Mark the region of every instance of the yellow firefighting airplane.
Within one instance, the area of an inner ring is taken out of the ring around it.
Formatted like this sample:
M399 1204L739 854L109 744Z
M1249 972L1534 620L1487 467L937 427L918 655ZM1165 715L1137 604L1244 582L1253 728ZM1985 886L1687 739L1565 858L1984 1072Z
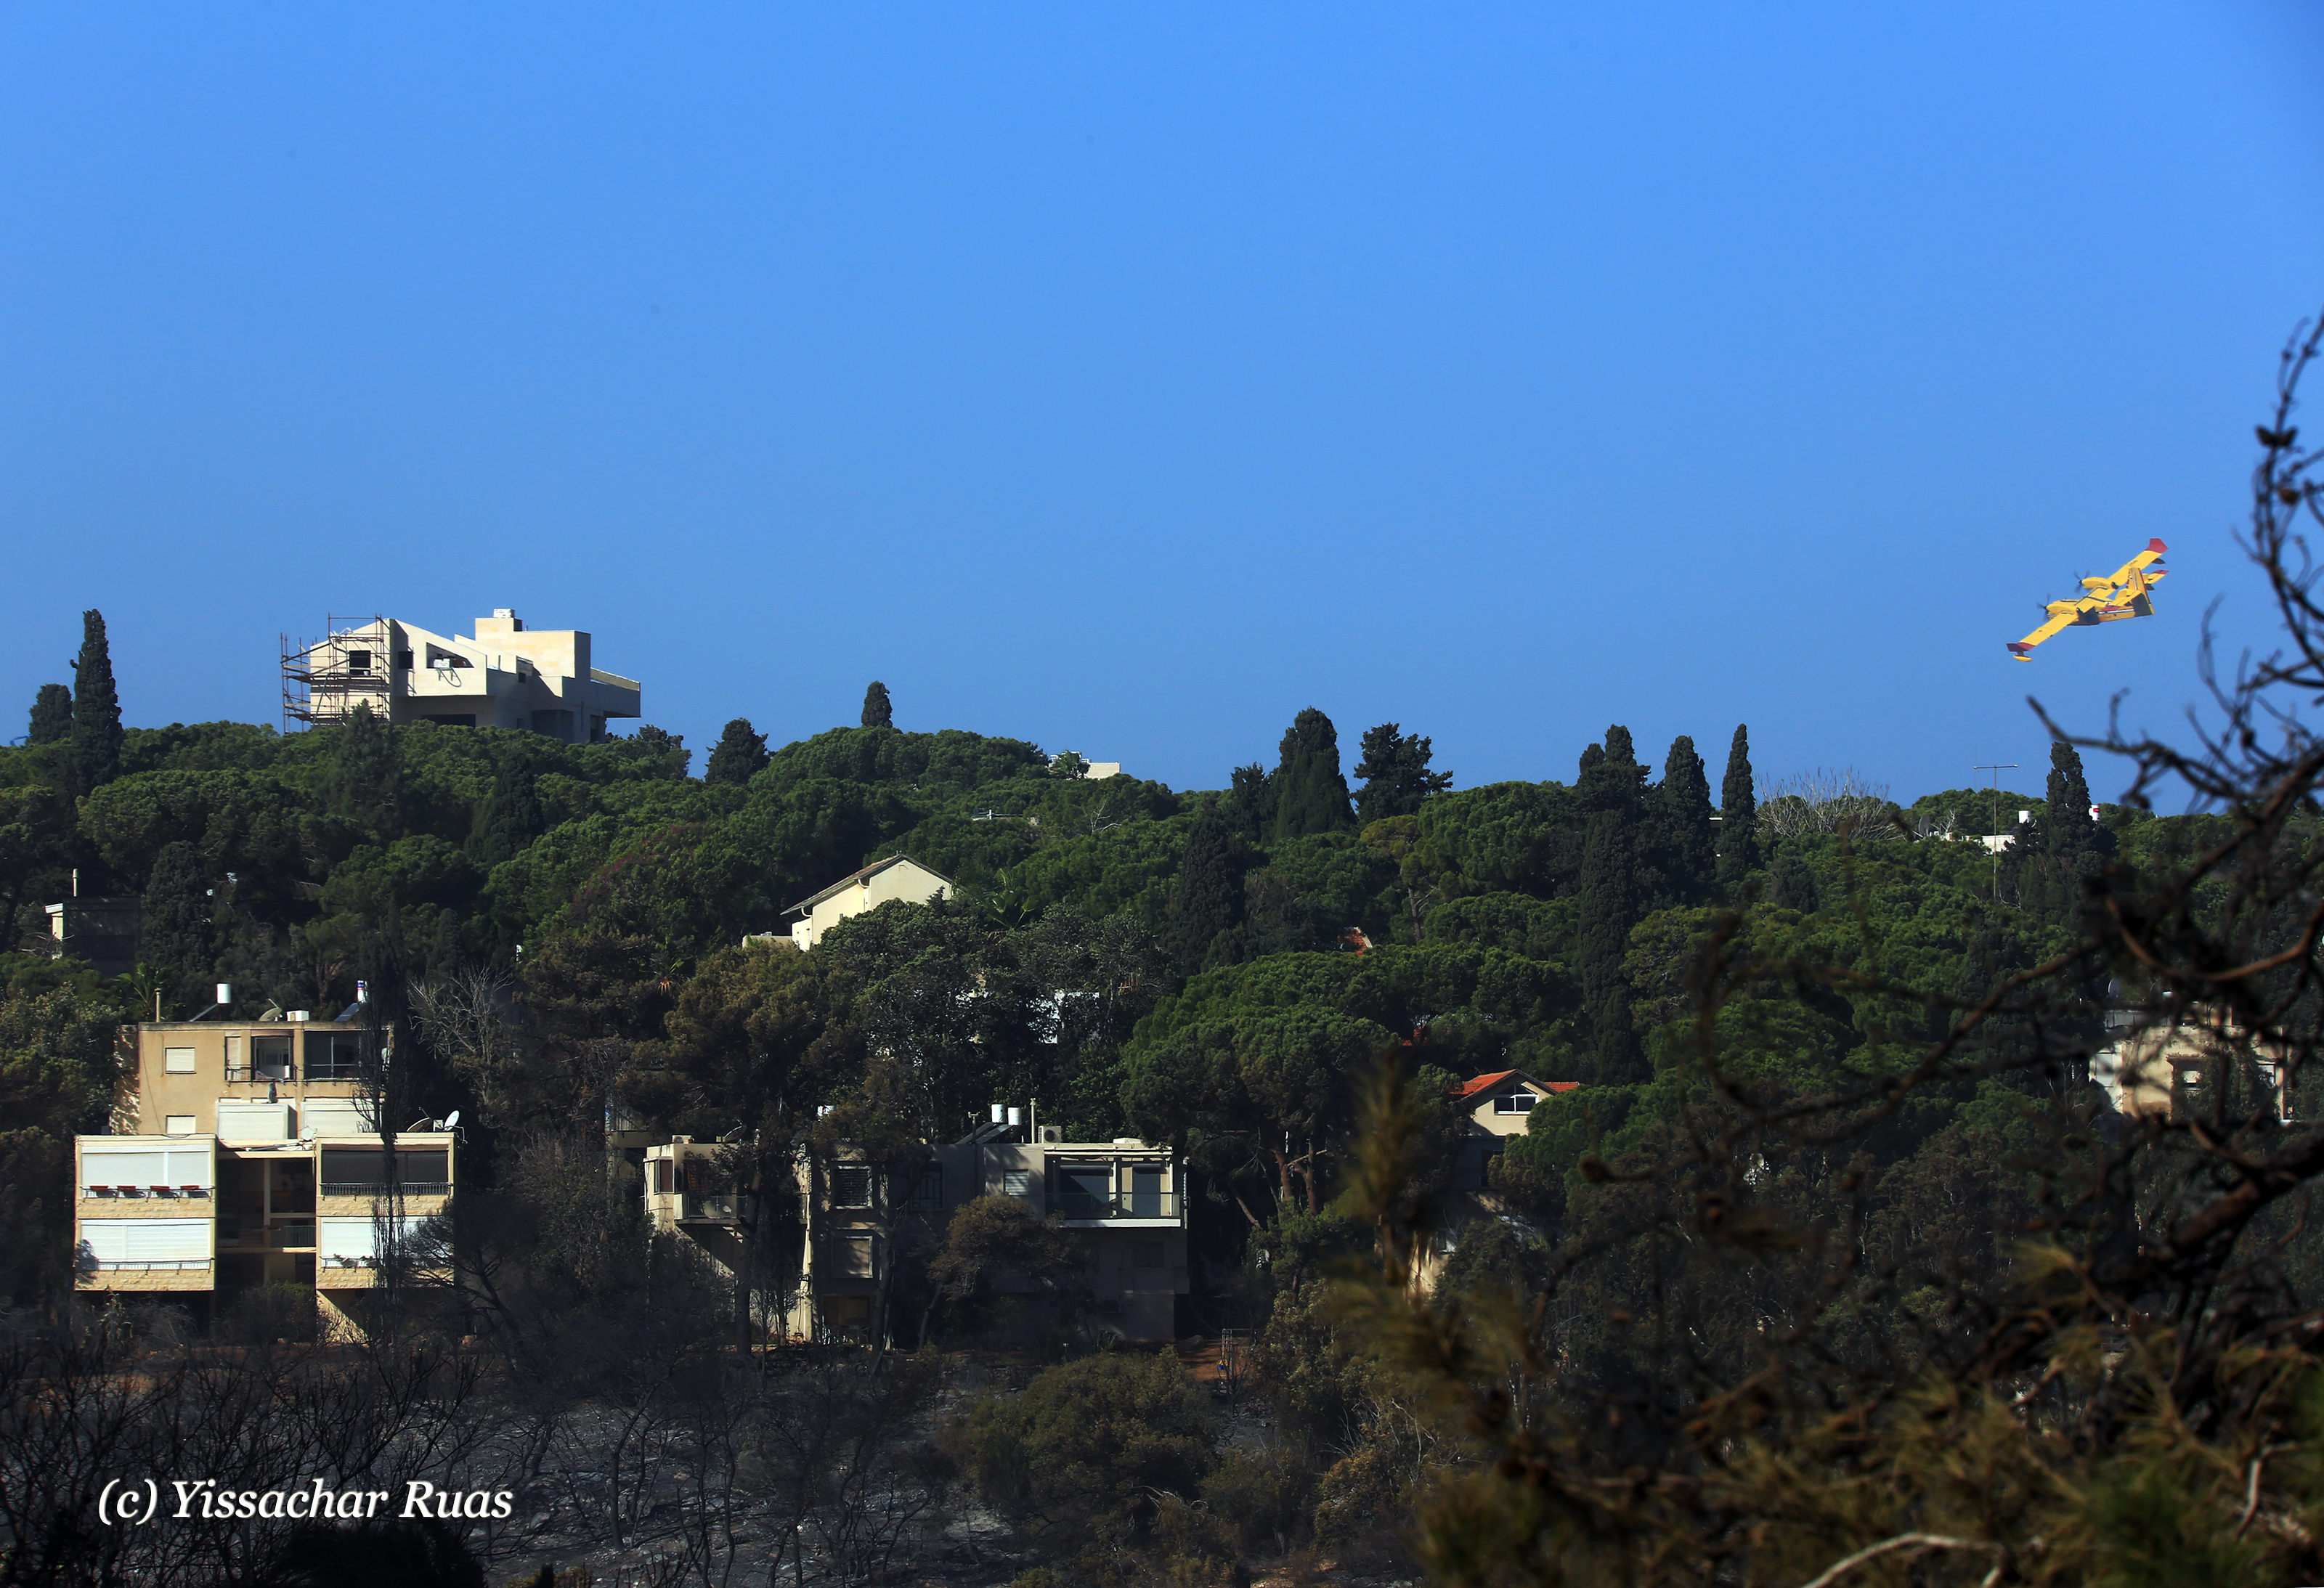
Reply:
M2018 661L2031 661L2031 649L2067 626L2091 625L2153 615L2148 592L2167 574L2157 560L2168 547L2157 537L2149 541L2148 547L2109 577L2087 577L2080 580L2088 593L2080 600L2046 602L2047 621L2019 641L2009 643L2006 648Z

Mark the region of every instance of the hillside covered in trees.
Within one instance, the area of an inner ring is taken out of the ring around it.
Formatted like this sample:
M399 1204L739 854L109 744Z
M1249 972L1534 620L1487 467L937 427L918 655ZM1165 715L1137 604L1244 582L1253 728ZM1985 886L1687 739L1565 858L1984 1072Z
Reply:
M1574 1413L1748 1378L1803 1280L1700 1242L1705 1190L1667 1178L1712 1133L1759 1120L1748 1198L1923 1277L1849 1326L1855 1352L1937 1308L1999 1307L2017 1241L2039 1224L2056 1108L2121 1137L2084 1065L1981 1060L1926 1072L1847 1150L1781 1137L1769 1120L1816 1116L1953 1036L1964 1006L2073 952L2095 879L2162 874L2229 832L2227 820L2091 804L2077 752L2057 744L2043 797L1997 795L2015 844L1997 858L1981 842L1994 791L1946 790L1899 805L1849 779L1761 780L1738 726L1716 768L1683 737L1652 765L1618 724L1545 779L1456 789L1423 736L1378 724L1349 763L1322 711L1298 711L1275 755L1198 792L1086 770L1018 739L899 730L877 684L857 725L770 750L747 721L732 722L696 777L688 748L658 730L578 747L529 734L371 721L289 735L235 722L122 728L99 615L88 613L78 688L42 688L23 745L0 751L0 896L13 936L0 1006L1 1170L25 1216L7 1234L4 1280L20 1308L68 1304L69 1135L104 1124L118 1021L198 1011L228 981L239 1012L344 1006L363 980L398 1036L398 1111L462 1112L476 1127L449 1240L489 1286L471 1299L470 1327L555 1420L602 1396L638 1339L620 1321L673 1281L602 1133L616 1107L635 1128L755 1143L737 1172L772 1186L791 1156L852 1142L954 1141L996 1100L1032 1100L1073 1139L1170 1142L1193 1170L1195 1282L1183 1329L1245 1328L1264 1438L1231 1445L1174 1370L1151 1384L1077 1364L1032 1402L982 1402L945 1438L946 1469L1084 1576L1150 1557L1216 1562L1301 1547L1381 1561L1460 1443L1413 1421L1410 1385L1363 1351L1325 1278L1444 1190L1442 1148L1404 1167L1386 1212L1366 1215L1367 1159L1397 1128L1365 1092L1388 1053L1417 1139L1448 1143L1453 1084L1502 1069L1575 1084L1490 1162L1484 1222L1423 1236L1436 1305L1549 1285L1558 1317L1532 1337ZM1033 1235L954 1230L950 1246L913 1253L881 1342L917 1355L1007 1336L978 1273L1041 1262ZM790 947L784 909L874 858L904 853L958 882L949 903L888 904L833 929L811 955ZM144 962L115 979L45 951L42 908L76 886L143 899ZM1091 1498L1041 1491L1068 1426L1126 1394L1184 1429L1168 1449L1074 1457L1124 1466ZM2103 978L2043 1014L2044 1049L2103 1043ZM749 1301L695 1276L695 1347L732 1341ZM1075 1353L1098 1338L1067 1308L1034 1331ZM2300 1243L2282 1271L2303 1297L2323 1274ZM1204 1515L1138 1498L1167 1477ZM213 1319L216 1334L290 1327L272 1316Z

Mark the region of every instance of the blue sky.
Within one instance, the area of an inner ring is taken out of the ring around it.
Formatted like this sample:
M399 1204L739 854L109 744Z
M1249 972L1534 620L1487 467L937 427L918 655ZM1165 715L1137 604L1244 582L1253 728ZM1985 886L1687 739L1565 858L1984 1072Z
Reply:
M0 30L0 735L73 653L84 606L107 613L129 721L275 720L277 635L374 610L451 629L495 607L596 634L600 663L645 681L648 718L704 747L736 714L781 740L855 720L866 680L890 684L900 725L1017 734L1185 786L1216 786L1314 703L1354 739L1384 719L1428 734L1460 783L1572 775L1582 746L1621 721L1653 756L1688 731L1719 770L1734 724L1748 721L1762 776L1850 764L1902 795L1970 782L1972 762L2045 760L2025 693L2091 726L2120 689L2130 721L2167 730L2193 698L2200 614L2215 596L2229 643L2265 643L2265 611L2231 540L2280 343L2324 298L2324 25L2311 7L2139 5L1201 6L13 6ZM2061 637L2021 666L2002 651L2078 574L2113 567L2154 535L2173 547L2158 620Z

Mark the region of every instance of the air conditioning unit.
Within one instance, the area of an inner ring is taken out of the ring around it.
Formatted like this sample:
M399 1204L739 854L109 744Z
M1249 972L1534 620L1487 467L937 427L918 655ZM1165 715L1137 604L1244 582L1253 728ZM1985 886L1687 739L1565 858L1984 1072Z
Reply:
M1065 1138L1062 1126L1040 1126L1038 1133L1038 1143L1044 1144L1062 1143Z

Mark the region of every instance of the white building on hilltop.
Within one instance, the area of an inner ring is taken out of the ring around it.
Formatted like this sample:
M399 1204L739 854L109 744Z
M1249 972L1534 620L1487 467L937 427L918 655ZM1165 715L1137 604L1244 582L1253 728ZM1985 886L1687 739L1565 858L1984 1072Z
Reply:
M285 727L302 722L326 726L344 723L362 703L388 722L498 728L541 732L568 743L590 743L604 737L609 721L641 716L641 687L638 681L594 667L591 634L576 630L529 630L511 608L476 620L475 638L439 634L406 622L377 617L357 622L328 621L326 639L310 644L284 641L282 669Z

